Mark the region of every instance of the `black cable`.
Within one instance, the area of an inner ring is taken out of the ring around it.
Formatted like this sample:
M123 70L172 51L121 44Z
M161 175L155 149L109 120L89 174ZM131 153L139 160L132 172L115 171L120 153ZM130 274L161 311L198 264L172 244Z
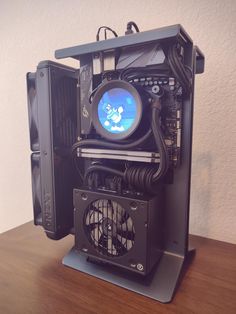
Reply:
M170 56L171 64L175 67L175 71L177 71L177 74L180 80L183 81L183 84L186 89L189 89L189 79L186 72L184 67L177 54L176 49L175 50L173 46L170 51Z
M77 155L73 154L72 155L72 164L75 168L75 169L78 173L79 175L81 180L83 181L83 176L81 172L80 167L78 165L78 160Z
M162 132L160 125L160 112L161 110L160 105L160 101L157 97L153 102L152 111L152 124L151 122L152 127L152 131L154 136L155 142L159 152L160 157L160 161L158 169L153 176L153 182L159 181L158 180L162 177L163 177L166 172L168 168L169 158L167 150Z
M154 97L152 105L152 123L151 121L152 130L157 148L159 153L160 159L159 165L157 170L153 167L131 167L126 170L124 175L125 181L140 190L147 191L153 191L152 185L160 180L165 174L168 169L169 163L169 157L160 125L160 119L161 105L159 97Z
M85 180L86 180L88 176L91 172L100 171L108 172L118 176L123 177L124 175L124 173L115 169L108 167L100 165L94 165L90 167L89 167L86 172L85 175Z
M130 149L138 146L142 144L149 138L152 133L152 131L153 130L149 129L146 134L142 136L142 137L135 141L131 141L127 143L124 143L120 144L106 141L102 140L94 139L86 139L75 143L72 147L72 153L76 152L77 148L84 146L96 146L109 148L114 149Z
M155 188L155 184L153 181L153 176L156 171L155 167L149 166L141 167L135 166L131 166L125 170L123 178L125 182L129 184L131 188L133 188L139 191L147 192L152 194L156 194Z
M100 28L99 26L96 36L96 41L99 41L100 40L99 35L100 35L100 31L103 29L108 30L113 33L114 36L117 37L118 37L118 35L114 30L107 26L101 26ZM106 38L106 34L105 32L105 36Z
M170 67L173 73L176 78L180 83L185 90L186 88L186 83L181 73L181 71L179 67L178 63L176 63L175 57L174 57L172 48L170 48L168 55L168 59Z
M136 23L132 21L131 21L127 23L127 26L126 30L125 35L132 34L133 32L132 27L134 28L136 32L140 32L138 27Z
M187 73L186 69L179 57L176 46L175 44L174 46L170 47L168 53L168 59L170 67L174 75L179 82L183 88L185 92L191 92L192 87L191 80L191 79Z
M89 103L91 104L92 103L92 99L95 93L100 86L102 84L99 85L95 88L94 88L89 97Z

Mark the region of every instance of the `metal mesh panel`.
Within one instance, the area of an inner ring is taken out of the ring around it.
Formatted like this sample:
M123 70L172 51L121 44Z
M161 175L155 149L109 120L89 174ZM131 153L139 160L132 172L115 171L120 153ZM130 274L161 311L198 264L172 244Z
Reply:
M102 254L106 256L121 256L128 252L134 245L135 232L132 219L121 205L114 201L105 199L100 199L90 204L85 213L85 227L86 233L91 244Z
M76 141L77 135L77 130L76 125L77 121L76 106L76 86L77 82L74 78L64 77L59 79L54 79L52 87L52 98L53 104L52 110L53 126L54 146L65 147L70 147Z

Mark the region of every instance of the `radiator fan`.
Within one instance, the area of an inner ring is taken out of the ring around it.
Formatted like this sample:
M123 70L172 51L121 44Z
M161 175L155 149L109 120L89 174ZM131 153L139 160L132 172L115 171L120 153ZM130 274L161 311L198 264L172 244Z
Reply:
M135 232L132 219L122 206L116 202L106 199L99 199L90 204L87 209L85 213L85 231L89 241L94 247L98 252L106 256L112 257L116 257L121 256L125 254L132 248L134 244Z

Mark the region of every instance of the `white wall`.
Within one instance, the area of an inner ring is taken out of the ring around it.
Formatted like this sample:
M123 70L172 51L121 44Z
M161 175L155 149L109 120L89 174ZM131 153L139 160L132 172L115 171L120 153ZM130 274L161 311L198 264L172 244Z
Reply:
M182 24L206 55L206 73L198 76L196 80L195 114L193 152L193 168L191 202L191 222L190 229L192 233L212 238L236 243L236 193L236 157L236 109L236 1L201 1L185 0L179 1L139 0L102 0L98 1L80 0L35 1L17 0L12 1L0 0L0 141L1 145L0 162L0 233L32 219L28 123L26 95L25 72L34 70L39 61L45 59L54 59L54 50L56 49L94 41L97 28L104 24L112 27L120 34L124 33L126 22L130 20L136 21L142 31L178 23ZM74 61L68 60L64 63L75 65Z

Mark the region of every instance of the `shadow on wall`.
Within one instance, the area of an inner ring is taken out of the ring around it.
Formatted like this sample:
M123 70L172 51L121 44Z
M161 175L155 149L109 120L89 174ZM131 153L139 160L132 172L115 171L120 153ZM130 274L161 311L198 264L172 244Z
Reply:
M209 236L210 207L212 190L211 192L212 168L212 153L208 152L200 153L196 152L193 154L192 167L191 199L190 208L191 206L190 215L190 232L194 234L198 234L206 236Z

